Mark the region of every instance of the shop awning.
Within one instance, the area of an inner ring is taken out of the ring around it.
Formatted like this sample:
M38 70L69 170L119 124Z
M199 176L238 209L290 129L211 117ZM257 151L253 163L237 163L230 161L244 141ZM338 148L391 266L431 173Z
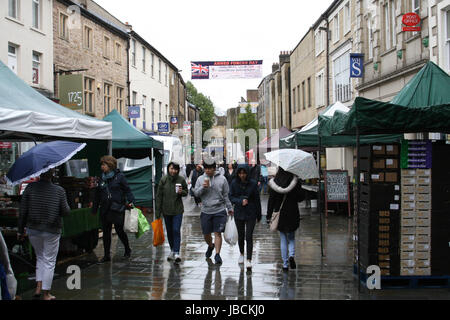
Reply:
M0 61L0 137L4 139L15 140L19 140L23 139L23 135L29 134L43 136L61 137L75 139L112 140L112 129L111 124L91 117L86 116L55 103L42 95L14 74L5 64Z

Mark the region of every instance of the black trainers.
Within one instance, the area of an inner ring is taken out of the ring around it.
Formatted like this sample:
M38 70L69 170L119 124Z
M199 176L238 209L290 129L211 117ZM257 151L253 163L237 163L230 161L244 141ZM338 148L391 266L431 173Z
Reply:
M126 250L124 254L124 258L130 258L131 256L131 249L127 250Z
M206 258L210 258L212 255L213 249L214 251L214 246L208 246L208 248L205 254Z
M293 256L292 256L290 257L289 258L289 264L291 269L296 269L296 263Z
M99 262L98 260L97 264L102 264L108 262L112 261L110 260L112 259L108 256L103 257Z
M218 264L222 264L222 260L220 256L220 254L216 254L215 257L215 263Z

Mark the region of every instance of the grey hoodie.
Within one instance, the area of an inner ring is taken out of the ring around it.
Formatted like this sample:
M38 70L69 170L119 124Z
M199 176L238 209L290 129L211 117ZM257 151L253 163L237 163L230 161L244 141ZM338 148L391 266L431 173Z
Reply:
M228 196L229 192L229 188L228 183L225 177L221 175L219 171L216 171L213 177L210 178L210 188L203 188L203 184L206 176L206 173L198 178L194 188L193 192L195 196L201 199L202 205L202 212L206 214L215 214L221 212L225 210L231 211L233 208Z

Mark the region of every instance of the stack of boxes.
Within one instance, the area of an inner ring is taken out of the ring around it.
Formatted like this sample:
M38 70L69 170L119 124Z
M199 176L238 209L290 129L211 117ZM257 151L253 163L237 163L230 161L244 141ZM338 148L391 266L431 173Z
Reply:
M402 199L401 222L401 275L431 275L431 197L431 169L402 169Z
M400 221L400 194L399 145L395 144L386 145L381 144L362 146L360 150L360 180L361 184L360 197L360 250L361 264L363 269L370 265L378 265L381 270L381 275L392 276L400 274L400 251L399 247Z

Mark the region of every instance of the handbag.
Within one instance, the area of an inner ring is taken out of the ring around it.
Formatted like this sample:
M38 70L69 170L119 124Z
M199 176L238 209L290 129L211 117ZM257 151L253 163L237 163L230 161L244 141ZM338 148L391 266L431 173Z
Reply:
M284 202L286 199L286 195L285 195L280 207L278 211L277 212L273 212L270 222L270 231L274 232L277 231L278 227L279 219L282 207L283 207Z
M124 212L126 208L125 205L114 201L112 201L110 207L110 211L112 211L118 213L122 213Z
M139 212L138 214L138 209L134 208L133 209L125 211L124 228L124 232L137 233L138 231L138 218Z

